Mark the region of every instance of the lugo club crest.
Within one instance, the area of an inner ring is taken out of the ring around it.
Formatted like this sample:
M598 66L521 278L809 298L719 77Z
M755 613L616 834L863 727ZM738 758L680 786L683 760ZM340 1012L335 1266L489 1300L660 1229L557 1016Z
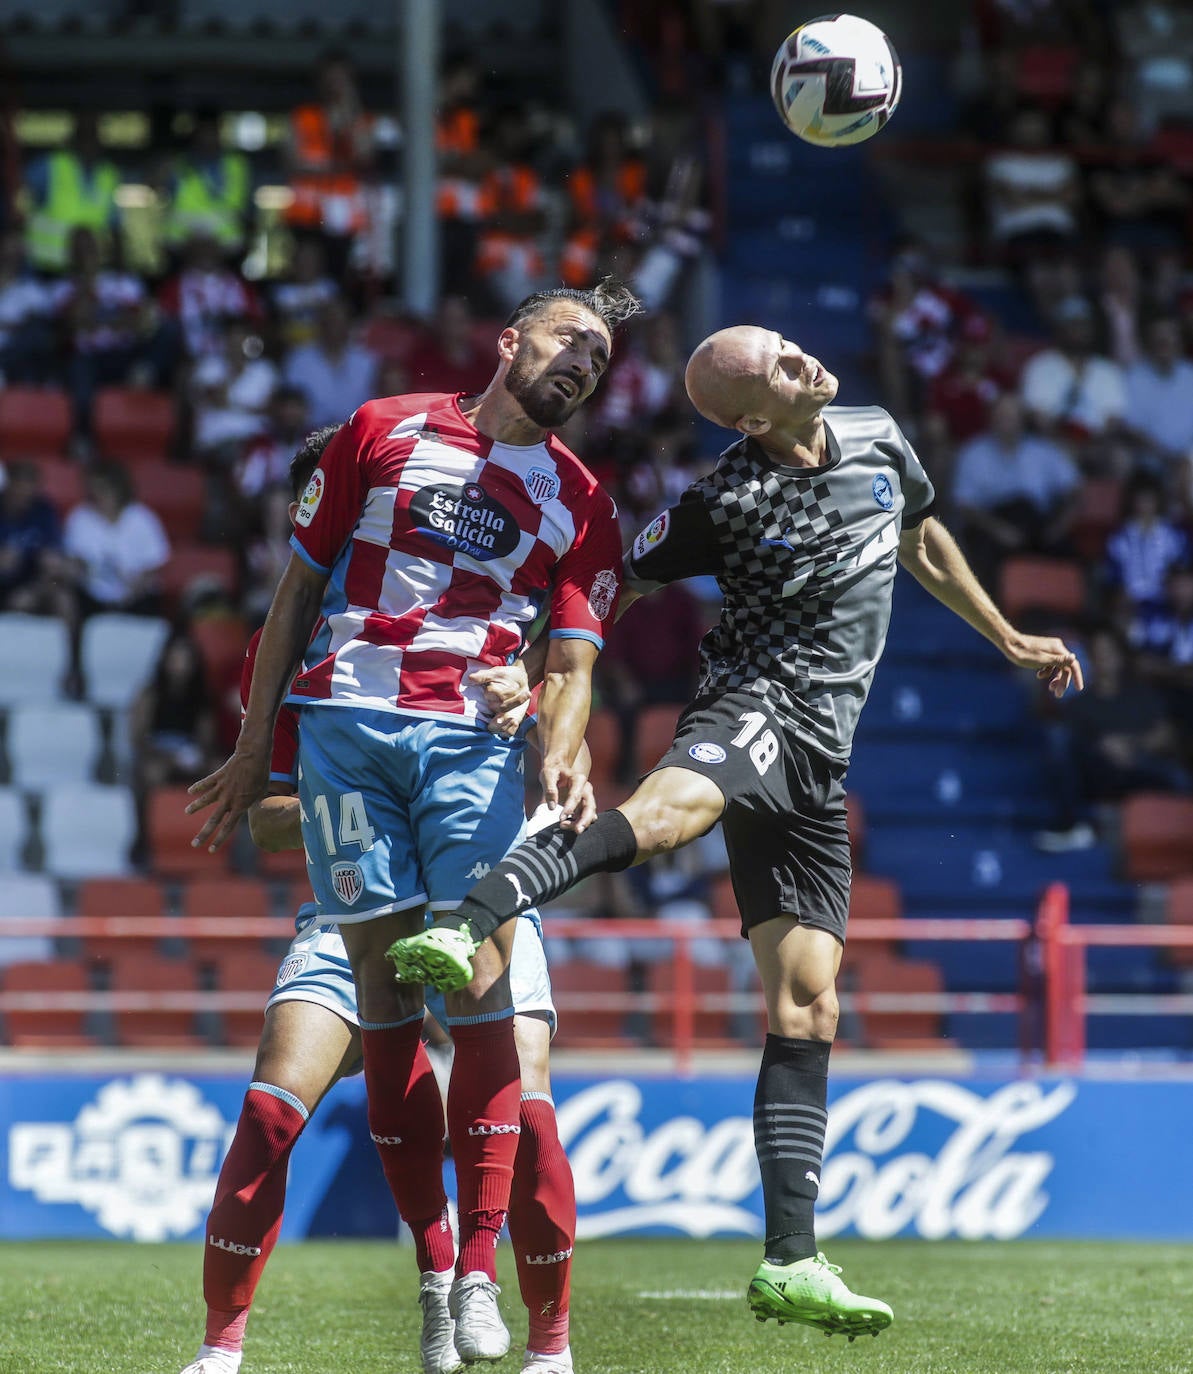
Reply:
M469 483L462 486L439 484L423 487L414 495L410 505L410 518L417 529L437 542L482 561L488 561L509 555L516 547L522 534L515 518L477 483Z

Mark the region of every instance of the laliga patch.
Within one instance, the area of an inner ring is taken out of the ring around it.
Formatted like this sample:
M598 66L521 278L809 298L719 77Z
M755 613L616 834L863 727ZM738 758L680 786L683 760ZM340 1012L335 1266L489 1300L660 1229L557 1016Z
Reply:
M522 477L525 487L532 501L537 505L541 506L547 502L555 499L559 494L561 487L560 480L556 474L547 469L538 466L532 468Z
M364 882L363 873L359 865L351 862L337 862L331 866L330 873L333 888L338 898L346 905L350 906L356 903L364 891Z
M714 742L700 742L691 746L688 751L690 757L696 761L708 764L719 764L724 762L727 756L725 750Z
M279 987L296 978L306 967L308 960L307 953L291 954L285 959L279 968L275 986Z
M618 577L613 569L600 571L595 577L588 600L589 609L594 618L603 622L611 612L619 587Z
M884 510L892 510L894 503L894 495L892 485L888 477L884 474L877 474L873 480L872 487L873 496L877 504Z
M325 476L321 468L316 468L300 499L295 519L297 524L306 527L310 525L320 505L325 489Z
M635 561L663 542L669 533L670 519L670 511L664 511L644 530L636 537L633 548L632 555Z

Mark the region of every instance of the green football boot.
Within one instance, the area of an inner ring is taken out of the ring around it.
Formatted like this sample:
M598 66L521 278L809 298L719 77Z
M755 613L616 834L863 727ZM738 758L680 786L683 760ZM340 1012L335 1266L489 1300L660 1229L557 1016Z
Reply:
M829 1264L823 1253L784 1266L763 1260L749 1285L747 1301L757 1320L777 1319L779 1323L794 1322L820 1328L826 1335L845 1334L851 1343L860 1334L876 1335L892 1323L892 1309L880 1300L854 1294L840 1278L841 1266Z
M473 969L470 961L482 943L474 939L467 927L458 928L433 924L429 929L395 941L387 951L387 957L394 963L396 981L425 984L440 992L454 991L465 987L473 978Z

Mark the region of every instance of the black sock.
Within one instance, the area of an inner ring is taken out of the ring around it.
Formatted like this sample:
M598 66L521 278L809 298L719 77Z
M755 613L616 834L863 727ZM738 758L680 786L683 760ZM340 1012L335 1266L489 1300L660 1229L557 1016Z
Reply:
M826 1096L830 1042L796 1039L767 1034L754 1102L754 1133L764 1195L767 1259L784 1265L816 1254L813 1212L819 1189L827 1115Z
M453 914L442 919L444 924L460 927L466 923L476 938L489 938L502 923L533 906L537 907L554 898L586 876L602 871L615 872L630 867L637 855L637 842L629 821L617 809L601 813L595 822L579 835L556 824L536 833L512 850L501 863L473 887Z

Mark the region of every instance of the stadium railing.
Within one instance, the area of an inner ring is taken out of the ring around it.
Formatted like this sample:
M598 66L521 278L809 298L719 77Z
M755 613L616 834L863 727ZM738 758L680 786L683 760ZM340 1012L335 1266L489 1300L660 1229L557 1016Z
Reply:
M568 993L563 1009L578 1016L588 1011L660 1014L669 1011L675 1071L689 1074L698 1042L696 1019L700 1012L761 1013L761 994L757 989L719 992L698 990L694 944L715 939L737 948L741 939L737 921L681 921L545 918L543 923L546 939L670 942L671 990L667 993L643 991ZM1014 919L860 919L850 925L850 942L886 945L909 940L1007 942L1020 946L1025 979L1019 992L840 992L841 1009L861 1015L977 1013L1010 1014L1020 1017L1022 1050L1032 1048L1031 1028L1038 1010L1038 994L1026 972L1034 930L1030 921ZM5 937L47 936L57 941L100 939L108 940L233 941L289 940L294 923L282 917L244 919L168 917L107 917L9 918L0 924L0 941ZM0 967L0 1016L11 1010L98 1012L189 1010L207 1013L247 1012L262 1008L270 988L251 991L200 989L192 991L112 988L73 992L16 992L3 990Z
M1086 951L1092 947L1131 948L1148 947L1193 948L1193 926L1152 925L1087 925L1070 923L1070 894L1065 884L1050 884L1042 898L1034 932L1039 945L1044 1005L1044 1051L1047 1062L1056 1067L1079 1068L1085 1060L1087 1041L1087 1018L1091 1015L1187 1015L1193 1012L1193 993L1089 993Z

